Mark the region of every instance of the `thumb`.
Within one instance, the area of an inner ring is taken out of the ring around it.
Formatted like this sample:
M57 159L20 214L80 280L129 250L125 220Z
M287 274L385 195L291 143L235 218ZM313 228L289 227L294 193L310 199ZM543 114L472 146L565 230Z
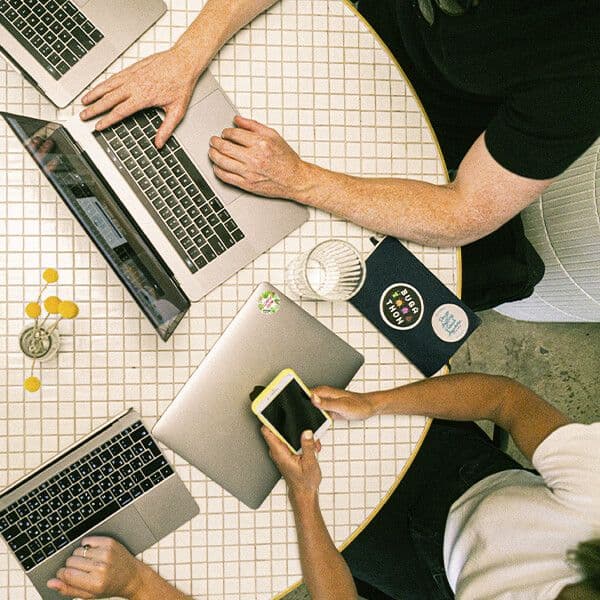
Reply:
M315 441L313 432L311 430L307 430L302 433L301 439L302 455L302 460L308 469L312 464L317 463L316 453L317 454Z
M312 398L312 403L317 407L323 410L332 412L335 419L335 417L337 412L345 408L346 404L345 400L346 396L332 396L322 395L318 388L313 391Z
M185 107L180 104L176 105L172 105L165 107L165 117L155 136L155 147L160 150L164 145L172 134L177 126L181 122L186 111Z

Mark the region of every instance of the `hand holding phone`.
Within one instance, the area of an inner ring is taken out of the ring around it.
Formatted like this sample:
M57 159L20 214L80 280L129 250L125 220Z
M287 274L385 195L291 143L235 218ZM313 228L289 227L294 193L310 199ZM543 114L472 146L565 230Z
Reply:
M313 433L315 439L320 439L324 433L331 425L331 419L327 413L312 404L310 391L292 369L284 369L256 398L252 404L252 410L263 424L288 446L296 454L301 454L301 436L303 431L310 429Z

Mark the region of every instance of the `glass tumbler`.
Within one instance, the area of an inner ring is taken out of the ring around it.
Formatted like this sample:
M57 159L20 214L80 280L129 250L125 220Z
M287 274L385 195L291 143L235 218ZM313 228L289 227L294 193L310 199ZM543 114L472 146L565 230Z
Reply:
M286 280L290 292L298 298L333 301L348 300L358 292L363 285L366 273L365 264L355 247L344 240L332 239L320 243L308 252L301 255L292 261L287 267Z

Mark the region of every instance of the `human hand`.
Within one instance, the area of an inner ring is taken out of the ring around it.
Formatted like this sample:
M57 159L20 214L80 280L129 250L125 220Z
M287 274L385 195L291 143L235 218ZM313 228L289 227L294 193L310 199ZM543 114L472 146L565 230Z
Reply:
M130 599L135 597L142 585L142 573L147 567L133 556L119 543L113 539L106 537L91 536L82 539L81 544L66 561L66 565L57 572L55 579L51 579L47 583L48 588L55 590L64 596L87 599L117 596Z
M320 441L314 439L313 434L310 430L303 432L301 439L302 455L293 454L288 447L264 425L261 430L269 449L269 453L286 481L289 494L292 499L316 497L321 479L321 472L317 459L317 455L321 448Z
M315 406L328 412L333 419L355 420L366 419L374 415L376 413L372 394L365 393L359 393L342 390L327 386L320 386L312 390L312 401Z
M221 136L213 136L210 141L209 157L213 163L214 172L222 181L258 195L299 200L299 194L307 188L309 179L306 173L308 166L276 131L256 121L236 116L233 123L238 127L224 129Z
M155 54L140 61L121 71L95 87L82 97L82 101L86 107L79 115L84 121L106 113L96 124L96 130L102 130L145 108L160 107L165 111L165 118L155 137L155 146L160 149L166 142L185 114L198 78L203 70L196 69L181 51L176 46L169 50Z

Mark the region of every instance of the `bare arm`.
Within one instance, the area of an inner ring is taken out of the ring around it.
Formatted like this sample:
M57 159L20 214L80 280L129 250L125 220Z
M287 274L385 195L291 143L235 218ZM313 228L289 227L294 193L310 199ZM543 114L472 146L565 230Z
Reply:
M271 456L284 477L288 486L288 492L295 518L303 577L311 598L322 600L356 600L357 593L349 567L336 548L329 534L321 514L318 498L318 489L321 479L321 474L316 455L320 447L320 442L315 442L312 436L302 435L302 455L295 455L273 434L263 426L262 431L269 448Z
M359 178L331 172L314 166L309 167L307 179L312 185L298 195L299 201L335 214L372 230L428 245L443 246L462 246L491 233L530 204L550 184L550 180L534 180L515 175L498 164L487 150L482 134L473 145L461 163L455 182L445 185L436 185L414 180L390 178Z
M152 55L134 64L111 77L85 94L82 100L87 107L81 113L81 118L85 120L104 114L95 127L99 130L103 129L142 109L154 106L163 108L166 114L164 122L156 135L156 146L161 148L185 114L196 82L219 50L236 32L276 2L276 0L207 0L206 4L186 31L170 50Z
M379 414L417 414L435 418L464 421L491 420L508 431L523 454L530 459L538 445L554 430L570 422L567 417L528 388L509 378L475 373L442 376L425 380L390 390L364 394L358 394L326 387L315 388L314 392L317 397L316 403L323 409L331 411L335 416L345 418L366 418Z
M236 118L237 129L225 129L220 137L212 138L210 156L214 164L215 174L226 182L257 194L288 198L332 213L375 231L432 246L455 246L467 244L495 230L528 205L550 184L551 180L534 180L515 175L498 164L488 152L482 135L474 144L461 163L456 180L452 184L439 185L413 180L394 178L361 178L330 171L303 161L274 130L249 119Z
M298 540L303 577L311 598L323 600L354 600L358 597L353 579L347 564L335 546L324 523L318 501L318 497L292 500Z

